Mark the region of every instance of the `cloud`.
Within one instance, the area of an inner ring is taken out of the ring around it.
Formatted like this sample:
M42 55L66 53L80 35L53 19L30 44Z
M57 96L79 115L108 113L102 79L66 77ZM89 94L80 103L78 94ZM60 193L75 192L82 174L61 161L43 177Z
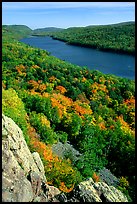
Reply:
M33 9L51 9L68 8L112 8L119 7L126 8L124 7L133 8L135 7L135 2L2 2L2 9L8 10L12 10Z

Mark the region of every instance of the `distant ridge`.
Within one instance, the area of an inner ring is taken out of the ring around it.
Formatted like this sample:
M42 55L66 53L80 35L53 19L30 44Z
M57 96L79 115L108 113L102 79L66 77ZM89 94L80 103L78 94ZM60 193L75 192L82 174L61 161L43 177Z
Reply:
M90 25L85 27L101 26L112 26L110 25L115 26L128 25L135 24L135 21L127 21L129 22L124 22L111 24L97 25Z
M1 27L10 31L31 31L33 30L28 27L29 26L23 25L4 25Z
M63 28L49 27L44 27L46 28L42 28L34 29L33 32L34 33L49 32L56 32L64 30Z

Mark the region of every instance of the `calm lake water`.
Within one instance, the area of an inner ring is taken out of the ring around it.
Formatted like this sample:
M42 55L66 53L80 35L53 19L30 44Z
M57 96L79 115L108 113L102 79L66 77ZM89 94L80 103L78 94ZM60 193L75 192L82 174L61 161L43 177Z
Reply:
M57 40L53 39L50 37L36 37L32 36L32 37L25 38L20 40L20 41L32 46L43 49L48 51L54 56L61 59L80 66L85 66L89 68L90 70L95 69L100 71L105 74L113 74L117 76L129 78L127 79L135 79L135 57L130 55L113 53L109 52L101 51L95 49L76 46L74 45L69 45L64 42Z

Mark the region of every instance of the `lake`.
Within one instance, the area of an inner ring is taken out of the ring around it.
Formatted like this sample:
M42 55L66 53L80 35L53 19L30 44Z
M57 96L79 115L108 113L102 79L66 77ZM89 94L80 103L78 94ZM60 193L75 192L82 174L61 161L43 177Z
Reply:
M49 52L54 56L58 58L80 66L85 66L91 70L95 69L100 71L105 74L113 74L117 76L124 77L130 79L135 79L135 57L131 55L115 53L111 52L102 51L95 49L82 47L74 45L70 45L58 40L52 39L52 38L48 36L44 37L38 37L33 36L19 40L24 43L25 43L34 47L40 48Z

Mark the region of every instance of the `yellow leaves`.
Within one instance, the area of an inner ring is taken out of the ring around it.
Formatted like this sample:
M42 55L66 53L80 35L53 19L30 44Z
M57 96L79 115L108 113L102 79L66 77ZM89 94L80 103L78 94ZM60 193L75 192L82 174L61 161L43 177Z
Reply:
M6 87L5 83L2 81L2 88L5 89Z
M87 114L91 115L93 113L90 107L86 102L82 102L79 100L78 100L74 102L69 98L59 93L55 93L51 94L51 99L52 105L53 107L57 107L59 112L60 118L61 118L65 115L67 114L68 116L67 110L71 110L71 109L75 111L75 113L79 115L80 117L84 119L84 115ZM82 97L84 97L83 94Z
M92 94L93 93L97 93L98 91L102 91L106 93L108 93L108 91L106 85L97 83L96 81L95 83L91 85Z
M47 118L46 116L42 116L40 117L42 125L45 125L50 128L50 122Z
M132 130L131 129L128 123L124 121L123 116L124 115L121 115L117 117L117 120L119 120L121 124L121 128L125 133L129 132L130 133L134 136L135 132Z
M46 73L48 71L46 70L42 70L43 73Z
M106 80L105 79L103 76L99 78L99 82L103 84L104 84Z
M131 143L130 141L127 142L129 146Z
M15 90L11 88L7 90L4 90L3 88L2 95L2 105L3 109L8 109L8 108L16 110L16 112L17 112L21 113L24 109L24 105L20 98L18 96Z
M98 125L100 128L101 129L105 130L106 129L105 124L105 122L101 116L99 114L98 121Z
M127 187L129 186L129 182L126 180L127 179L122 176L119 180L121 188L122 187L128 188Z
M47 92L46 92L42 93L42 95L43 97L47 98L51 95Z

